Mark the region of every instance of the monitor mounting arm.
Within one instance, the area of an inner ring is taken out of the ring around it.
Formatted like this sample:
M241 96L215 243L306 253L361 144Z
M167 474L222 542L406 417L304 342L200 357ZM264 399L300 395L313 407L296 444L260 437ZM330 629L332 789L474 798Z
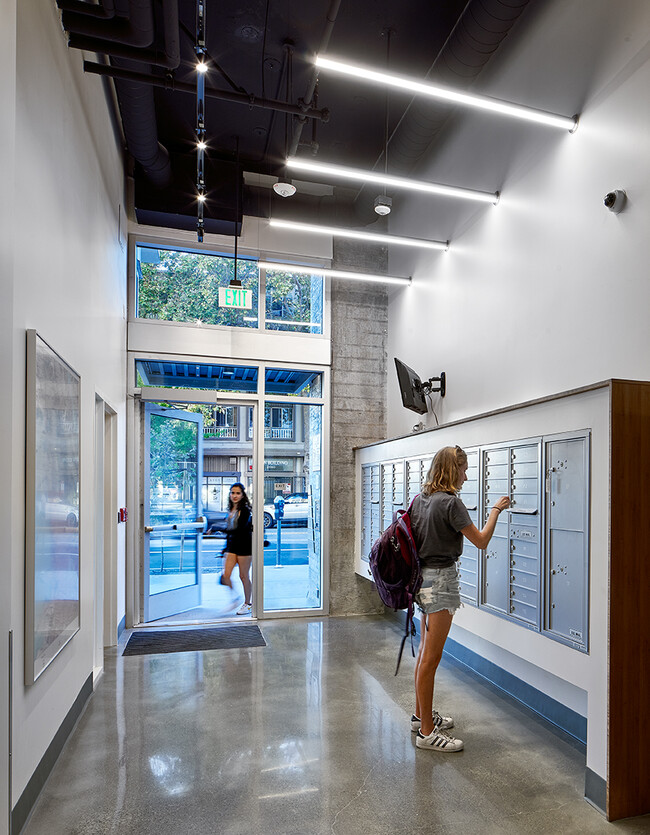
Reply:
M423 381L418 387L424 395L432 393L439 392L441 397L445 397L446 391L446 374L443 370L439 376L430 378L426 381ZM433 383L437 382L440 384L437 387L433 388Z

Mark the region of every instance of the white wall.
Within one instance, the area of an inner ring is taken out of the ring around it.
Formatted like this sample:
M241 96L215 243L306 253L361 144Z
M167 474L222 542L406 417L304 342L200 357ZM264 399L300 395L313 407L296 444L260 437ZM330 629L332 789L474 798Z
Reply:
M123 205L124 180L121 156L113 136L99 78L82 75L80 53L68 51L55 3L50 0L22 0L15 4L17 14L16 59L15 154L9 161L16 177L15 190L7 201L13 218L13 295L3 292L3 306L9 298L11 333L11 459L2 472L9 472L14 508L11 519L10 565L2 576L11 578L10 619L15 634L13 796L14 805L93 668L94 624L94 540L92 526L94 503L94 437L95 395L96 391L117 411L120 460L118 502L124 505L126 254L118 239L118 206ZM32 686L23 685L24 613L24 518L22 509L24 490L25 388L25 329L34 327L81 376L81 630ZM120 531L117 558L123 578L124 542Z
M9 667L8 634L12 627L11 606L12 581L14 569L13 562L12 520L15 514L22 514L23 505L20 495L14 495L11 476L12 436L12 412L6 394L12 390L13 372L11 360L12 352L12 316L14 267L13 260L13 216L15 127L15 42L16 0L0 0L0 111L0 181L3 185L3 198L0 202L0 355L4 360L0 363L0 387L5 394L4 406L0 411L0 525L2 547L0 554L3 581L0 585L0 682L7 683ZM8 756L8 687L4 683L0 688L0 804L0 832L5 832L4 826L8 818Z
M391 273L414 275L413 286L393 294L389 309L389 357L397 355L425 378L446 370L448 395L434 404L439 421L444 422L612 377L650 379L650 284L648 280L650 201L650 106L646 92L650 87L650 5L644 0L552 0L529 9L478 83L476 91L567 115L580 112L580 123L575 134L465 112L452 123L433 157L417 173L428 179L503 192L498 206L473 209L421 198L411 199L392 215L392 232L452 239L449 253L415 256L396 251L391 260ZM390 368L388 383L389 437L409 431L418 418L401 407L395 372ZM630 200L624 212L616 216L603 206L603 195L615 188L626 188ZM436 425L431 412L424 422Z

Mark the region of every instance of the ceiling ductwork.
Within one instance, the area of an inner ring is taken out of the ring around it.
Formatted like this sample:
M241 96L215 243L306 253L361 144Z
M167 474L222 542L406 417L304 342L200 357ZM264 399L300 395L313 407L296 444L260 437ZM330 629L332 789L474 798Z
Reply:
M442 49L437 56L425 78L429 81L454 88L464 90L470 87L493 56L531 0L470 0ZM389 141L389 161L391 173L405 175L412 171L435 139L454 108L422 99L413 98Z
M112 3L104 9L104 13L100 19L97 14L70 10L65 0L59 0L58 4L62 11L62 25L71 38L82 37L95 39L99 43L123 44L141 48L150 46L154 37L154 24L151 0L129 0L129 12L126 18L110 15ZM95 52L101 52L106 50L94 49Z
M157 45L153 4L152 0L128 0L128 18L101 19L95 15L80 12L78 3L71 3L67 0L57 0L62 11L62 23L69 36L69 47L96 52L108 56L113 66L123 69L141 69L142 62L165 68L176 68L180 63L180 52L178 6L177 0L162 0L162 43ZM127 80L116 80L115 85L128 151L140 166L151 183L158 189L167 187L173 182L168 150L159 142L153 89L147 85ZM112 0L103 0L106 18L114 7Z
M383 115L385 91L353 80L346 84L318 76L310 60L316 52L344 55L371 47L369 62L380 63L380 34L394 10L391 0L357 0L352 5L330 0L324 18L321 4L307 3L298 19L281 4L271 2L261 14L256 6L243 10L224 3L209 7L206 39L211 73L206 85L207 125L205 231L230 235L240 229L242 214L279 217L336 226L367 226L379 220L374 208L376 188L337 187L328 195L299 192L286 200L273 194L271 187L283 171L286 154L307 152L345 163L352 154L358 166L369 170L381 164L382 132L377 123ZM71 48L98 53L108 64L85 62L87 71L113 78L128 152L135 158L135 211L139 222L193 230L197 223L195 134L196 112L195 44L196 0L57 0ZM422 78L422 67L430 65L426 78L457 88L470 87L531 0L452 0L441 10L426 0L413 0L407 10L400 6L397 45L403 44L398 66ZM412 171L436 137L452 109L414 98L393 129L388 150L389 173L402 174ZM271 182L247 186L237 173L232 153L236 143L240 149L240 171L255 172ZM316 134L316 123L327 122L328 110L317 110L316 95L331 109L333 119ZM300 140L308 119L314 126L309 143ZM275 100L266 98L265 88L277 91ZM303 92L303 99L294 99L293 86ZM288 42L295 60L287 62ZM209 53L211 46L219 55L218 63ZM377 33L364 35L366 23ZM277 100L282 86L285 101ZM431 64L432 49L438 53Z

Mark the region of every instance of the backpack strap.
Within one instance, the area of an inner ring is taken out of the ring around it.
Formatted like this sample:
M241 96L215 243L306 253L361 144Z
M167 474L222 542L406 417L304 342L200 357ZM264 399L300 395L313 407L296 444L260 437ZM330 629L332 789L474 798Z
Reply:
M405 643L410 634L411 644L412 656L415 657L415 652L413 642L413 638L417 633L414 621L414 604L412 595L409 594L409 600L407 612L405 632L400 645L396 668L394 675L397 676Z

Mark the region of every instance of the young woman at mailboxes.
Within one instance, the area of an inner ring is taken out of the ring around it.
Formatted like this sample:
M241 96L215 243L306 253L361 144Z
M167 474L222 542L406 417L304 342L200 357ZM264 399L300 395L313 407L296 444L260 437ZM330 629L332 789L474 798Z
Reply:
M443 448L435 455L421 493L414 499L410 512L412 528L422 567L423 582L416 601L422 613L421 624L421 639L415 669L415 712L411 718L411 729L416 735L416 747L443 752L460 751L465 743L446 732L455 725L451 717L443 716L433 708L434 680L454 614L460 606L460 591L457 564L463 550L463 536L479 549L485 548L493 535L500 512L509 507L510 502L507 496L501 497L491 509L485 525L481 531L474 525L465 506L457 494L466 480L468 462L466 453L459 446Z

